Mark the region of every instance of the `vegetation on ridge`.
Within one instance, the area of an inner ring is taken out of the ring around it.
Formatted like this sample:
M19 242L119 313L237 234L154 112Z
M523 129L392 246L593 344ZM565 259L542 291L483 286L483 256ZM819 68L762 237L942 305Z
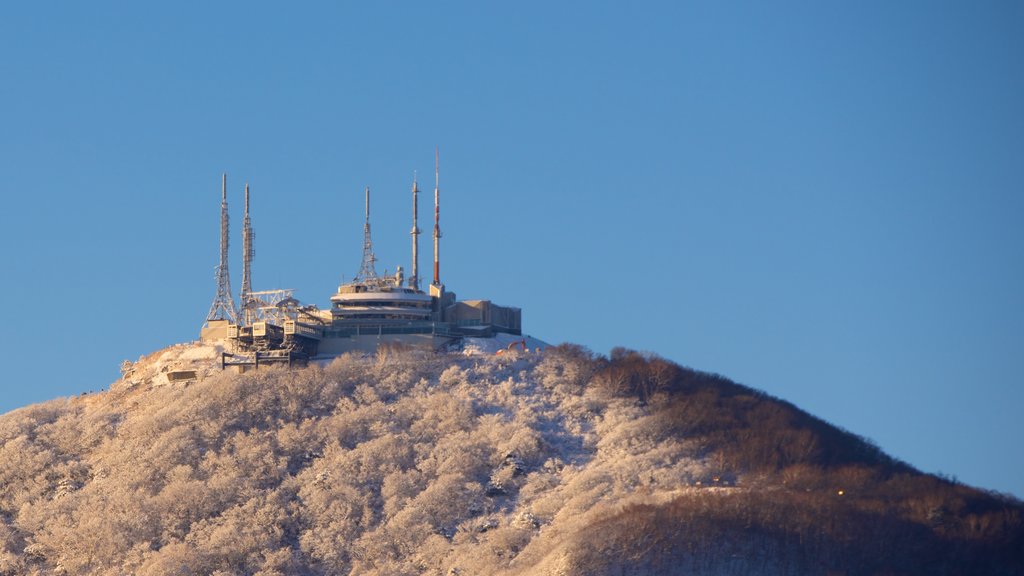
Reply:
M539 353L466 358L384 348L376 357L344 356L326 366L216 374L192 385L157 385L154 378L99 394L51 401L0 415L0 574L690 574L907 574L1024 574L1024 508L1019 501L918 473L866 441L752 389L645 354L618 349L606 358L570 344Z

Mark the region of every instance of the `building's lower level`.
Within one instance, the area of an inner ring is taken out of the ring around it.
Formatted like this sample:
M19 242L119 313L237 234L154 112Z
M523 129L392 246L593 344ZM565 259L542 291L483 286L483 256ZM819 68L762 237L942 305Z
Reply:
M270 355L286 352L289 358L305 359L334 357L349 352L375 352L383 343L435 350L443 349L466 337L488 338L500 333L521 335L521 309L497 305L488 300L456 301L454 293L444 293L441 297L427 297L427 308L417 303L417 315L403 314L393 301L381 302L379 307L369 298L358 306L347 304L345 310L316 311L312 313L308 308L301 314L286 306L274 307L276 314L261 314L262 318L246 326L223 320L210 321L201 330L202 341L224 341L238 353L266 353Z

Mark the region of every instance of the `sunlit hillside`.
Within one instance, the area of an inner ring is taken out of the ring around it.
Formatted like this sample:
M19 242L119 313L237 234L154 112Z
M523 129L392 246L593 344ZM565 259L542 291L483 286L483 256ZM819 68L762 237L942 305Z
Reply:
M559 574L1024 574L1024 508L1019 501L918 473L857 436L841 431L781 401L715 376L686 369L656 357L620 350L605 358L565 344L542 352L465 356L387 349L372 357L344 356L323 367L261 369L243 374L220 371L215 350L196 346L171 347L125 367L125 378L106 391L31 406L0 416L0 574L416 575ZM196 371L197 381L173 381L167 374L185 366Z

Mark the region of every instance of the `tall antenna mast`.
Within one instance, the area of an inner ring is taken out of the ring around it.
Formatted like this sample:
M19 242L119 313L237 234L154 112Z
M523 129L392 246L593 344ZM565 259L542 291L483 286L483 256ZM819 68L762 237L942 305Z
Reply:
M228 206L226 196L226 172L222 176L221 230L220 245L220 260L216 270L217 291L206 321L226 320L232 323L237 323L237 312L231 295L230 276L228 266L229 257L228 253L229 241L229 221Z
M251 264L254 258L254 233L251 226L251 222L249 213L250 199L249 186L247 182L245 188L245 207L243 225L243 268L241 292L241 302L242 312L245 324L248 325L252 323L252 314L250 298L250 293L252 292L251 279Z
M434 251L434 267L433 284L437 286L441 286L439 270L439 241L441 234L439 223L439 151L437 147L435 149L435 188L434 192L435 208L435 219L433 235Z
M418 257L418 237L420 233L418 226L418 190L416 174L414 171L414 178L412 191L413 201L413 223L411 232L412 238L412 268L411 275L409 279L409 286L415 290L419 290Z
M364 281L378 278L374 266L376 258L373 252L372 246L370 222L370 196L369 187L365 188L365 204L366 218L364 226L364 238L363 257L360 270L355 279Z

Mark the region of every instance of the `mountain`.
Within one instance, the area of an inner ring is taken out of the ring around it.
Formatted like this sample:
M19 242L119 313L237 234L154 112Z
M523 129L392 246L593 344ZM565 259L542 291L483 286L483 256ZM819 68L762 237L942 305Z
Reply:
M345 355L328 364L237 373L220 369L218 348L194 344L174 346L123 366L125 376L107 391L27 406L0 417L0 575L157 574L275 575L294 574L586 574L590 575L761 574L1024 574L1024 506L1021 501L918 472L858 437L765 394L714 375L684 368L656 356L618 349L605 358L574 345L492 355L436 354L385 346L374 356Z

